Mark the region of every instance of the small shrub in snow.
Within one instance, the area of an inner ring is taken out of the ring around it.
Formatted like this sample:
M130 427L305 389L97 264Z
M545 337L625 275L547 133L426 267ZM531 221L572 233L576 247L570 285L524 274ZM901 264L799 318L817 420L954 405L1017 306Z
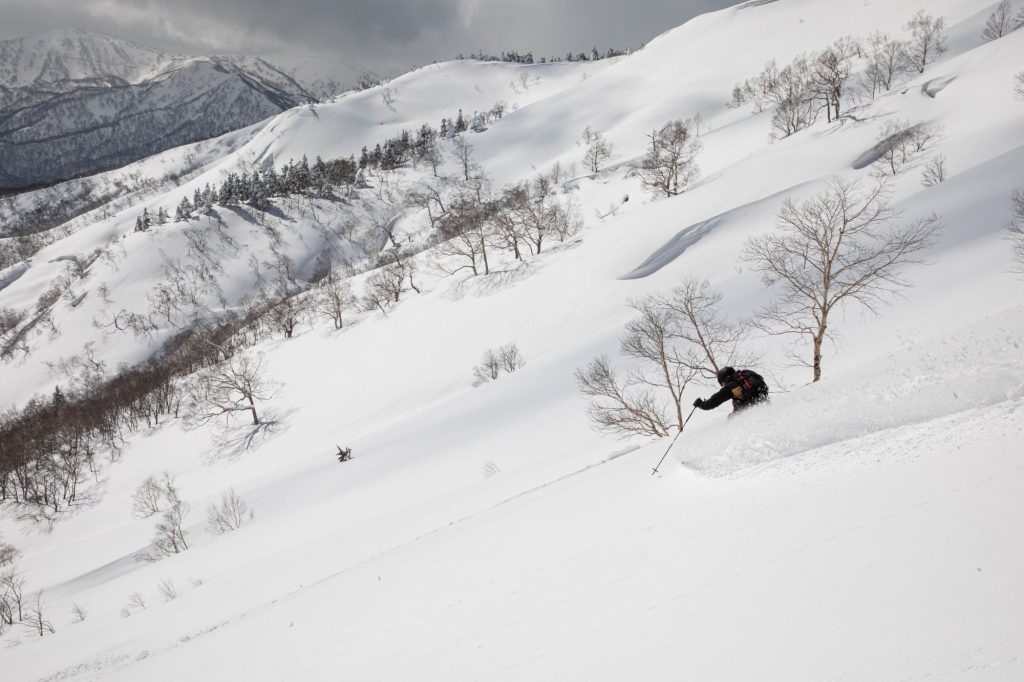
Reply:
M157 588L162 601L167 602L172 601L177 598L179 594L176 587L172 581L168 579L159 582Z
M135 591L129 595L129 599L126 607L129 609L146 609L146 604L145 597L141 592Z
M212 504L207 508L207 531L212 534L219 535L235 530L254 518L254 512L242 498L238 496L234 489L230 488L222 494L222 499L220 505Z
M88 613L86 609L76 602L73 602L71 608L72 624L76 624L84 621L88 617Z
M945 156L940 154L932 158L926 166L922 174L922 185L930 187L942 183L946 178L946 161Z
M204 580L199 577L189 577L189 581L193 588L197 588L204 584Z
M473 385L477 386L498 379L502 373L512 373L525 366L525 361L515 343L511 343L496 349L488 349L484 354L479 364L474 368L473 373L474 378Z
M1024 71L1023 71L1015 75L1015 80L1014 89L1016 96L1020 98L1024 98Z

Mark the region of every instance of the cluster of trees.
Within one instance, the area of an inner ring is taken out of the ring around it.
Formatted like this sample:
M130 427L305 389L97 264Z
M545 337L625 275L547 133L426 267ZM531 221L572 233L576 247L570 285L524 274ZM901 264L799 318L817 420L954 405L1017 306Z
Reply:
M26 593L27 582L23 575L18 571L17 562L20 553L14 546L7 543L0 536L0 635L4 634L8 629L20 624L32 634L41 637L56 631L44 615L43 595L42 591L36 592L34 596Z
M479 386L498 379L504 373L511 374L525 366L525 361L516 343L510 343L495 349L488 349L483 355L480 361L473 369L473 386Z
M89 502L89 481L97 481L105 458L116 458L127 434L158 425L163 417L188 415L199 421L228 413L232 406L252 405L252 418L258 422L254 404L264 389L258 365L244 363L235 356L261 340L270 331L266 308L251 308L242 315L228 315L220 323L186 330L170 341L160 354L135 367L123 367L107 379L105 366L88 353L65 369L74 374L74 386L55 389L51 396L33 398L20 410L11 409L0 415L0 502L18 504L26 518L51 520L72 507ZM236 379L243 392L234 393Z
M511 253L519 261L526 255L539 254L550 239L564 241L578 233L582 223L575 205L561 202L553 191L555 184L551 175L540 175L531 182L520 182L508 186L498 194L492 195L484 181L474 178L464 184L446 206L439 204L440 216L435 219L439 239L443 240L435 250L436 267L447 275L468 269L473 275L490 274L490 257L493 250Z
M829 121L836 120L842 115L844 101L850 96L853 83L852 76L858 59L864 64L859 89L871 98L892 88L897 79L908 73L922 73L945 49L945 19L931 16L922 10L909 20L905 27L909 34L907 38L896 38L880 33L873 34L866 40L857 40L850 37L841 38L821 52L801 55L780 69L775 61L768 62L760 74L734 86L731 105L738 106L751 101L758 112L773 107L772 128L774 138L784 138L812 125L823 108Z
M161 513L161 518L154 528L154 534L149 548L136 556L137 560L154 562L189 549L185 520L191 509L191 505L181 497L173 478L166 471L160 476L149 476L137 487L132 496L133 513L137 518L145 519ZM220 535L236 530L254 518L254 512L232 487L223 492L220 503L211 503L207 509L207 532L213 535Z
M604 59L625 55L628 51L611 48L602 53L594 46L589 54L582 52L576 53L568 52L565 57L540 57L536 61L532 52L520 53L516 51L504 51L497 55L486 54L482 51L478 51L467 56L461 53L455 58L459 60L468 59L482 61L516 63L521 64L573 62L598 61Z
M354 157L324 161L318 156L311 167L305 155L298 163L291 159L279 170L271 166L262 171L254 170L250 173L230 173L220 185L211 187L208 183L201 191L197 186L191 199L185 195L176 208L174 222L186 221L196 212L202 212L216 205L246 204L258 210L264 210L272 197L283 197L300 194L327 198L333 196L334 188L342 186L349 188L356 182L358 169ZM148 212L145 208L136 225L137 230L147 229L146 216ZM161 223L158 216L156 224L166 223L166 216Z
M409 164L416 165L422 163L428 164L436 177L439 167L444 159L439 141L456 139L468 131L479 132L485 130L487 125L504 117L509 107L505 101L498 101L488 111L476 112L467 117L460 108L454 118L442 118L438 130L425 123L414 133L408 130L403 130L397 135L378 144L373 149L363 146L358 161L358 168L385 171L394 170Z

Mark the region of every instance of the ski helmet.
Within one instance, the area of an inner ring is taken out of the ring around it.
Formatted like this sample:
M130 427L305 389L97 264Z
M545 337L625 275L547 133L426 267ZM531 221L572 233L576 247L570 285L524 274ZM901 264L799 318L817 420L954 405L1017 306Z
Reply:
M733 367L725 367L718 371L717 375L717 379L720 386L723 385L729 381L734 378L736 371Z

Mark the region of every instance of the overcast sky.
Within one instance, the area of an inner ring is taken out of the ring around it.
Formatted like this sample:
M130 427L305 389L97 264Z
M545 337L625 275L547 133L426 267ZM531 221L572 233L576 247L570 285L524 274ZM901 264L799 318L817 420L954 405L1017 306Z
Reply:
M195 54L224 53L258 54L295 61L315 56L322 65L336 59L357 68L368 67L389 75L420 65L481 49L491 54L510 49L547 56L612 47L635 48L660 33L706 11L735 4L740 0L0 0L0 40L62 28L87 28L173 52Z

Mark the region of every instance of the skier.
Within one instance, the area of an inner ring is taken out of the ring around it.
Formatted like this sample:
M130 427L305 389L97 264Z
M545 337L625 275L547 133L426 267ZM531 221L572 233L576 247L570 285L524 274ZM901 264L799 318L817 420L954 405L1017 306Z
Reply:
M731 398L733 405L733 412L730 416L753 405L768 402L768 389L767 385L761 376L749 369L737 370L731 367L725 367L718 372L717 377L721 389L712 396L706 400L699 398L693 403L694 407L709 410L716 408Z

